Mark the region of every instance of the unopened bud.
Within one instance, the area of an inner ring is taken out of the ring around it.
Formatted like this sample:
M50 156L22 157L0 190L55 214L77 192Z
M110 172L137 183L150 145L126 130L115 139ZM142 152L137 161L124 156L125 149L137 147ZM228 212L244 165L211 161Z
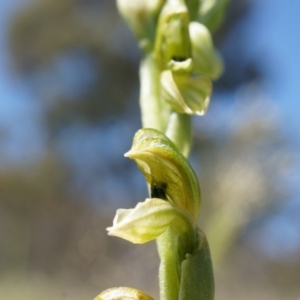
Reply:
M117 0L117 6L120 13L126 21L133 32L136 36L139 41L139 45L142 49L146 51L150 51L152 47L154 40L156 28L157 19L165 0Z

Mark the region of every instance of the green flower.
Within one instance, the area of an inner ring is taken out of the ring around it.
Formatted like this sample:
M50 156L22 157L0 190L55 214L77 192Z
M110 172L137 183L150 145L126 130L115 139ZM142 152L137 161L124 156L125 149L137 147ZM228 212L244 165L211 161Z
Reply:
M200 208L200 190L196 176L185 157L178 151L176 147L165 135L158 131L153 129L140 129L135 135L131 150L124 155L134 160L141 171L144 175L149 187L152 197L165 199L171 203L176 207L183 210L190 216L194 223L196 223Z

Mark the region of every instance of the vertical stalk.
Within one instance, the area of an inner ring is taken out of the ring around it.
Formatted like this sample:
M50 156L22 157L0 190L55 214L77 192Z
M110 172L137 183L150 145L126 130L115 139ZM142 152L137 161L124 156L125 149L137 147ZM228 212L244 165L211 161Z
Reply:
M178 148L181 153L187 158L189 155L191 147L192 135L192 131L191 116L186 114L176 113L178 112L173 112L170 116L168 127L166 132L166 136L172 140Z
M178 299L179 294L180 280L180 261L178 255L178 245L176 240L176 236L172 229L168 228L162 235L157 238L157 246L160 259L159 276L160 300L171 300Z
M162 132L165 132L167 127L170 111L170 109L163 100L160 95L160 71L159 64L153 58L149 53L141 62L140 71L140 81L141 85L140 94L140 105L142 118L142 122L143 128L151 128L156 129Z
M143 128L153 128L162 132L166 132L169 120L170 111L169 107L162 98L160 94L160 67L158 62L154 60L151 55L147 55L141 62L140 69L140 81L141 85L140 96L140 104ZM160 300L171 300L178 299L180 282L180 265L178 264L179 258L178 259L176 236L172 229L168 228L161 236L157 238L157 245L160 258L159 276L160 296ZM174 130L170 128L170 135L174 135ZM172 126L177 127L175 119Z

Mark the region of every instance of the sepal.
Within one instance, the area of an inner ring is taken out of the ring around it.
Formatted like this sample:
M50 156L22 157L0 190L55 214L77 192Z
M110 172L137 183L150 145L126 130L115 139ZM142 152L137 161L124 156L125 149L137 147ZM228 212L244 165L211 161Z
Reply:
M176 112L189 114L204 115L207 110L210 101L210 97L212 92L212 85L211 81L208 77L204 76L195 76L195 77L183 74L178 74L169 70L167 70L162 72L161 77L161 86L162 84L161 92L163 97L171 106Z
M193 71L197 74L201 74L209 77L212 79L217 79L221 74L223 70L223 63L221 58L217 51L215 51L211 35L208 29L203 25L197 22L190 22L189 29L192 46L193 67Z
M146 199L146 201L138 203L136 207L132 209L118 209L112 227L107 228L109 235L116 236L124 239L136 244L142 244L155 239L163 233L172 223L175 218L180 220L176 220L177 224L173 227L178 229L177 223L182 225L180 230L184 231L188 228L190 228L190 223L186 216L172 204L161 199L151 198L153 199Z
M160 61L162 69L170 68L185 72L189 72L192 68L191 53L191 44L189 34L189 14L184 1L177 0L179 1L168 1L164 6L159 17L154 50L154 54L157 60Z

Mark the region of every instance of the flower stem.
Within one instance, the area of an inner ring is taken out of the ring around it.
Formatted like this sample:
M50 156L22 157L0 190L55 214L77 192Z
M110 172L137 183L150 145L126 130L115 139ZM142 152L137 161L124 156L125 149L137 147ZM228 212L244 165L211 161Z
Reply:
M160 298L162 300L171 300L178 299L179 294L180 278L180 264L181 262L178 256L176 236L171 228L168 228L162 235L157 238L157 243L158 251L160 258L159 276Z
M190 115L178 113L173 111L170 117L168 127L166 132L166 136L172 140L178 148L181 153L187 158L189 155L191 147L192 130L191 117Z
M142 119L142 123L144 128L153 128L158 130L164 133L166 130L169 118L170 110L169 106L163 100L160 95L160 70L159 65L149 53L141 62L140 71L140 81L141 85L140 96L140 104Z

